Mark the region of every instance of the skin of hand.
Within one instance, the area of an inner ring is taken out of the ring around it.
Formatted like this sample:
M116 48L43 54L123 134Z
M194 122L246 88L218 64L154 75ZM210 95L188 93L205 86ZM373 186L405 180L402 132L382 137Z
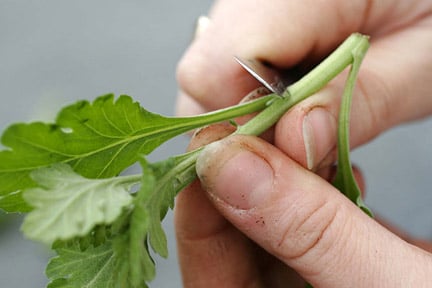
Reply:
M180 264L185 287L298 287L304 287L303 278L316 287L427 287L432 281L432 256L427 252L409 244L364 214L315 172L326 171L335 158L337 115L345 78L340 76L315 95L299 104L284 115L274 128L272 145L258 138L249 136L230 136L207 147L197 161L197 170L200 180L187 188L177 198L175 216ZM210 14L211 22L191 45L178 65L178 79L182 90L176 111L181 115L195 114L235 104L258 84L233 60L233 55L265 61L281 69L307 69L327 55L353 31L371 35L371 46L361 68L353 100L351 120L351 147L361 145L392 126L424 117L432 113L432 31L432 1L351 1L221 0L216 2ZM197 135L191 145L196 147L228 135L228 127L216 126ZM428 244L416 243L427 249Z

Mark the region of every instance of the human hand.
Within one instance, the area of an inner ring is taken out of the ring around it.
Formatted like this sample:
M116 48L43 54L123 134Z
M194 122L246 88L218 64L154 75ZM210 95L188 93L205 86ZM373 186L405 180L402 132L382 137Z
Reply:
M203 150L197 162L197 171L207 196L197 181L178 196L176 223L180 261L185 287L288 287L304 287L304 278L315 287L427 287L432 280L432 255L403 240L373 220L322 178L302 167L275 147L259 138L248 136L231 136L211 144ZM208 127L195 137L191 145L200 145L228 133L227 128L223 126Z
M294 67L307 69L328 54L352 32L360 32L371 36L371 46L362 65L353 101L351 120L351 145L354 147L366 142L388 128L400 123L420 118L432 113L432 97L429 97L432 86L432 56L431 52L432 1L336 1L319 2L315 1L253 0L239 0L235 1L219 0L210 13L211 22L192 44L178 65L178 80L183 92L179 98L177 110L180 115L195 114L235 104L245 95L259 84L233 60L233 55L265 61L281 69L288 69ZM304 166L315 170L334 162L336 142L336 121L345 78L342 74L323 90L298 105L286 114L276 126L274 142L282 151Z
M178 196L176 217L180 259L186 287L231 287L245 287L246 283L274 287L290 284L293 278L287 265L292 267L316 287L389 287L402 286L414 274L419 286L424 286L431 266L430 255L407 244L359 211L325 182L301 167L316 169L325 167L334 160L336 122L342 79L337 79L331 85L289 111L276 126L274 143L281 151L252 137L237 136L223 141L219 149L211 149L206 152L207 162L198 161L198 171L213 203L209 202L196 183ZM337 7L334 1L307 7L306 1L273 1L271 8L262 1L234 2L220 1L212 14L212 23L207 31L196 40L179 67L179 79L182 87L192 98L183 95L179 103L179 114L189 114L233 104L243 95L257 85L231 59L233 55L264 60L284 69L303 63L307 66L321 58L352 32L359 31L372 36L372 45L364 62L357 91L354 97L352 120L352 145L357 146L396 124L422 117L430 113L432 104L427 94L431 87L430 74L426 73L432 62L428 51L432 41L428 35L431 24L429 2L407 3L395 1L380 2L380 7L371 6L363 23L351 14L344 14L355 2L343 2ZM265 199L251 209L232 204L232 198L244 194L244 202L252 196L248 193L239 193L244 189L261 175L245 159L235 161L236 173L220 166L245 150L258 154L271 167L273 183L278 183L267 190ZM279 261L260 250L243 235L247 236L276 257ZM316 28L341 26L324 35ZM235 14L243 6L251 9L248 14ZM218 193L232 191L228 199ZM406 13L405 4L415 8ZM235 184L217 188L220 183ZM311 19L304 16L305 12L312 13ZM259 9L249 8L262 2ZM297 6L285 13L289 6ZM270 17L273 22L266 22L266 17ZM263 19L254 22L246 19ZM208 170L205 165L214 165ZM228 190L235 186L237 191Z

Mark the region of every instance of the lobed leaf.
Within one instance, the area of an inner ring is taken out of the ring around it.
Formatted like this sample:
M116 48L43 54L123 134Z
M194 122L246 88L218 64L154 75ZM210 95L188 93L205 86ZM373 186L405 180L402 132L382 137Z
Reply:
M122 270L119 268L118 276L122 283L128 281L128 287L140 288L145 283L151 281L155 275L155 266L149 250L149 242L154 251L163 257L168 257L167 241L165 233L162 227L161 222L166 214L167 210L174 205L174 199L178 192L195 179L195 170L194 166L197 153L193 152L157 163L150 164L144 159L140 160L143 172L142 185L134 200L134 208L130 215L127 231L114 241L114 249L116 254L120 260Z
M120 96L116 102L111 94L97 98L92 104L86 101L81 101L65 108L59 113L55 124L36 123L11 125L2 135L2 143L11 149L0 152L0 203L0 207L7 211L25 211L30 209L20 198L23 189L36 186L29 176L31 171L57 163L66 163L72 166L75 171L89 178L105 178L117 175L126 168L136 162L140 154L150 152L164 141L175 135L185 131L173 131L169 128L174 124L175 120L151 113L142 108L128 96Z
M131 205L132 197L129 193L131 183L124 182L122 178L96 179L87 179L75 173L70 166L63 164L59 164L31 172L31 176L40 187L24 191L24 199L35 208L25 217L22 227L22 230L28 238L49 244L57 240L65 240L86 235L97 225L102 224L107 225L115 221L122 212L123 208Z
M161 222L165 216L169 208L173 208L175 196L184 188L196 179L195 162L200 150L196 150L186 154L171 158L162 162L151 164L151 168L157 180L154 188L148 196L145 202L145 209L148 211L150 219L148 235L149 242L154 251L163 257L167 257L168 255L166 235L163 230ZM147 164L143 161L141 161L144 171Z
M156 183L156 178L150 166L146 164L143 166L142 185L134 200L134 206L128 218L127 230L121 233L113 242L113 247L118 260L118 264L117 281L127 287L136 288L145 287L147 281L151 281L155 276L156 272L155 265L150 253L147 241L150 224L154 219L151 219L146 203L154 188Z
M32 209L22 200L22 190L37 186L29 176L32 171L57 163L65 163L69 165L78 173L88 178L107 178L115 176L137 161L142 154L146 155L164 142L180 134L205 125L226 120L262 109L268 105L275 96L264 97L251 102L210 113L191 117L166 117L152 113L146 110L128 96L122 95L115 102L113 94L98 97L92 104L86 101L80 101L61 110L54 124L39 123L17 124L10 126L4 133L1 139L2 144L8 148L0 152L0 209L11 212L26 212Z
M84 250L81 249L78 241L73 241L70 245L65 245L55 248L58 255L50 260L46 270L46 274L51 281L48 285L48 288L74 288L78 287L95 288L103 288L126 287L128 286L118 286L114 285L116 276L115 269L116 261L112 247L111 242L107 242L96 247L91 246Z

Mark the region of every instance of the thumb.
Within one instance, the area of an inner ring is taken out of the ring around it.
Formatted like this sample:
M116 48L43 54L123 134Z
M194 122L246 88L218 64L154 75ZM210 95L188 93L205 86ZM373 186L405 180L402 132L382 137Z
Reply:
M257 138L249 136L232 136L209 145L204 149L197 162L197 171L203 185L217 209L235 226L262 247L294 269L315 287L415 287L415 283L424 285L432 270L431 255L405 242L381 226L361 211L339 192L325 181L302 167L273 146Z

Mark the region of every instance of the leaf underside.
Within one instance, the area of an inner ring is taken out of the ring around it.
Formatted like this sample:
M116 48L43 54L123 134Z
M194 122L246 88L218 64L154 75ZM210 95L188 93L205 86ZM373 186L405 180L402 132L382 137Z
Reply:
M75 237L82 237L89 233L96 225L105 225L113 223L119 216L124 208L132 202L132 197L129 193L129 185L117 182L117 178L103 179L87 179L75 173L70 166L63 164L57 164L51 167L32 171L31 176L40 186L24 191L24 197L28 203L32 204L34 209L26 215L22 226L22 230L28 238L49 244L57 240L66 240Z
M52 259L47 266L46 273L50 279L54 279L48 286L48 288L65 288L86 287L90 288L121 287L123 286L114 286L115 276L114 270L116 263L113 250L110 241L96 247L91 246L84 250L82 250L78 242L74 242L69 245L65 245L56 249L58 256Z
M135 195L130 209L124 212L123 217L119 217L112 225L106 228L111 232L101 246L93 245L94 240L90 240L90 244L83 249L81 245L82 239L78 238L65 242L57 241L56 250L59 255L51 260L47 268L47 274L51 281L49 287L130 287L135 288L148 287L145 285L155 277L155 265L150 253L149 242L154 252L164 257L168 256L166 236L161 226L161 222L168 208L173 206L175 196L186 185L195 179L195 175L193 163L195 154L185 154L185 156L170 158L162 162L149 164L144 159L140 160L143 171L141 188ZM93 264L101 271L99 275L96 269L90 269L83 274L82 270Z

